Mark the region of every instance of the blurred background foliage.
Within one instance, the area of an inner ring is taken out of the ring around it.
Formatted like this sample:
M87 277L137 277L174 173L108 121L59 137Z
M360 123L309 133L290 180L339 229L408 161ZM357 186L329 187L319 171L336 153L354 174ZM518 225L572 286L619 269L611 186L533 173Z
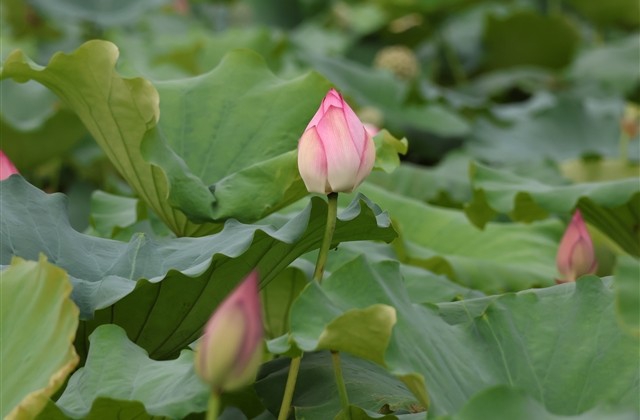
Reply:
M405 164L392 175L376 173L370 179L380 186L440 206L461 208L471 199L472 188L468 173L469 161L476 160L554 185L616 179L637 175L638 145L637 121L624 125L623 116L640 95L640 4L635 0L514 0L492 1L464 0L341 0L209 1L197 0L2 0L1 59L18 47L40 64L45 64L56 51L70 52L89 39L104 38L120 47L119 72L126 76L143 76L153 82L202 74L215 67L230 49L247 48L259 52L278 76L287 80L315 68L346 95L364 121L385 128L398 137L406 136L411 141ZM54 94L33 81L21 86L9 79L1 83L0 135L3 149L32 183L48 191L62 191L69 195L72 224L80 231L88 227L91 191L97 189L121 195L133 195L77 118Z

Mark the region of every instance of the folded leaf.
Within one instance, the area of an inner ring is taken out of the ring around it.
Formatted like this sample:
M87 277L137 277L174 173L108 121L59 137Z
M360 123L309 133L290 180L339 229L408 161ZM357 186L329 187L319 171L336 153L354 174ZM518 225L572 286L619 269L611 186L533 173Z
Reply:
M8 420L31 419L44 409L49 399L64 383L77 364L79 359L73 346L73 341L78 323L78 308L69 298L71 287L67 274L61 269L47 262L45 257L41 257L38 262L13 258L10 266L0 273L0 318L1 322L0 351L3 368L0 372L0 387L2 391L1 417Z
M220 233L200 238L170 238L157 241L143 234L137 234L127 243L81 234L71 228L67 219L64 196L60 194L48 195L27 183L22 177L14 176L3 182L0 191L1 230L0 239L0 264L7 264L14 255L32 259L43 253L55 264L67 270L74 286L72 297L80 308L82 318L88 320L97 311L93 320L82 323L77 344L81 353L86 338L95 327L104 323L115 323L126 329L130 337L155 357L168 357L196 339L215 306L255 267L259 270L262 287L299 256L320 246L326 219L327 203L316 196L308 206L279 229L266 225L245 225L233 220L228 221ZM340 213L333 244L345 241L369 239L391 241L396 235L386 214L364 197L358 196L352 204Z

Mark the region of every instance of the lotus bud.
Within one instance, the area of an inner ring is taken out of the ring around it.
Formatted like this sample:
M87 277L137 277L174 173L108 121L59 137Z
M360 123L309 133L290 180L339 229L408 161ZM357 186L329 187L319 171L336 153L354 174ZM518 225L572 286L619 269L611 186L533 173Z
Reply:
M258 274L254 271L219 305L205 326L204 334L196 350L195 361L195 369L197 373L205 382L209 384L214 392L231 391L240 388L253 382L262 360L263 344L263 328L259 295Z
M561 240L557 256L557 267L561 275L557 282L561 283L574 281L579 277L583 275L595 273L597 266L597 262L593 245L592 240L588 232L584 221L579 210L576 211Z
M7 156L0 150L0 180L4 180L14 174L18 174L19 173L17 169Z
M318 110L308 125L299 141L298 148L298 165L299 171L308 191L324 194L335 192L351 192L368 176L372 169L375 159L375 146L371 136L365 128L363 124L338 92L332 88L324 98Z

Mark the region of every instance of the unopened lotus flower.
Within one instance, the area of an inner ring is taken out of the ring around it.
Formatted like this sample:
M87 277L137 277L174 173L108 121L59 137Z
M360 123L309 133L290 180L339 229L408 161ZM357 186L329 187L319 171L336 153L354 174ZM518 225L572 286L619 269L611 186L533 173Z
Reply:
M298 150L298 165L299 171L308 191L324 194L335 192L351 192L368 176L372 169L375 159L375 146L371 136L354 112L337 91L331 89L324 98L318 110L309 123L299 141Z
M0 180L4 180L14 174L18 174L19 173L17 169L8 157L0 150Z
M251 383L254 379L262 360L263 346L263 328L259 295L258 274L254 271L221 303L205 326L204 334L196 350L195 361L195 369L197 373L211 388L215 393L234 390Z
M595 256L595 252L592 240L588 232L584 221L579 210L576 211L561 240L557 255L557 267L562 277L556 281L559 283L574 281L579 277L583 275L596 273L597 265L597 261Z

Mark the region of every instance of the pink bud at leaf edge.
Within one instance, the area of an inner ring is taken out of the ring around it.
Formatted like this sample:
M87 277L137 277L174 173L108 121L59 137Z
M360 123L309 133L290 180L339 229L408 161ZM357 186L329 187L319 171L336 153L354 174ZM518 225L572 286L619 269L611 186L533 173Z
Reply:
M577 209L560 242L556 260L558 270L561 276L558 282L565 282L574 281L579 277L583 275L596 273L597 265L593 243L581 214Z
M4 180L14 174L19 174L18 170L8 157L0 149L0 180Z

